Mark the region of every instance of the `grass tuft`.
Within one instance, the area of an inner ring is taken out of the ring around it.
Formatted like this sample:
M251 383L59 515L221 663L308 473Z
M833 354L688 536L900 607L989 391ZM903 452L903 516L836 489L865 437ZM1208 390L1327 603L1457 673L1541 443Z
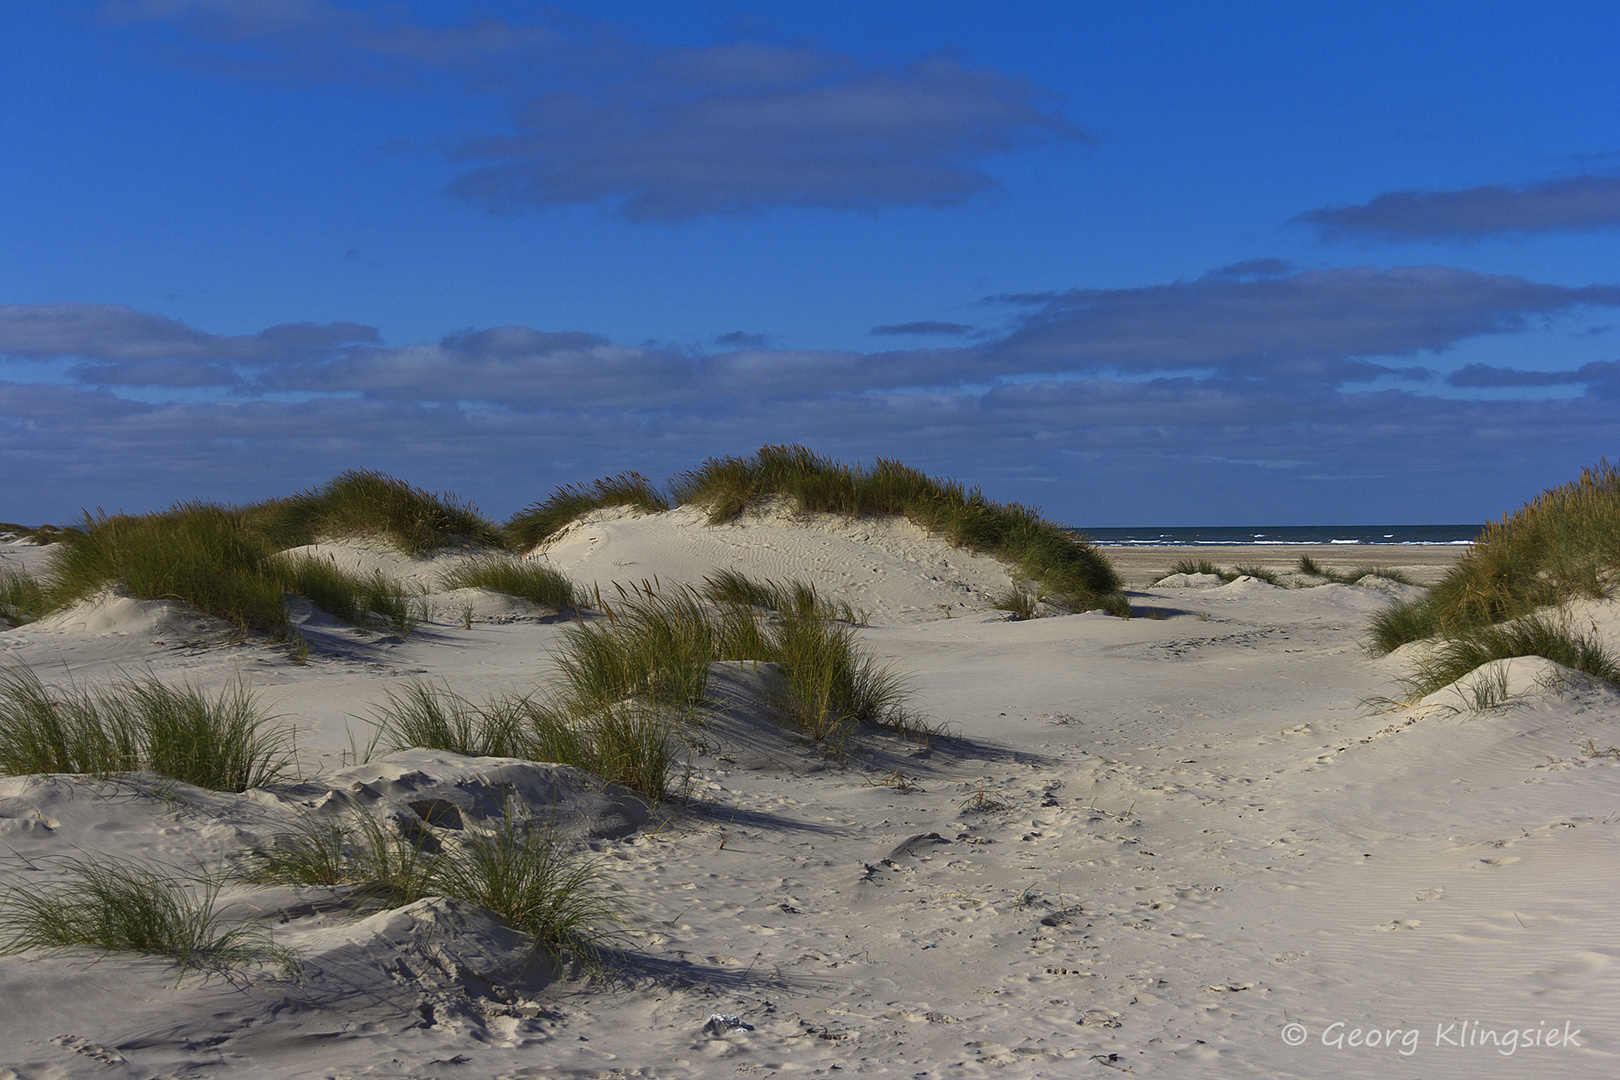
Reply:
M1183 558L1176 561L1162 577L1166 577L1178 574L1194 575L1198 574L1215 576L1226 582L1230 582L1236 578L1237 574L1223 569L1208 559L1199 559Z
M1361 572L1361 577L1357 579L1359 581L1367 577L1374 577L1405 585L1416 586L1417 582L1409 575L1404 572L1392 567L1375 566L1366 569Z
M515 928L530 935L538 946L553 956L567 954L590 971L601 968L600 945L608 925L617 921L617 908L603 896L597 865L580 857L554 832L529 822L517 822L509 812L493 832L468 834L461 844L431 862L428 875L434 888L446 895L484 906Z
M343 574L307 556L300 559L275 558L277 552L328 536L379 535L412 555L458 542L502 545L504 536L470 506L449 495L434 495L378 473L351 470L315 491L241 508L183 502L163 512L141 516L86 514L82 529L61 531L49 565L50 586L43 597L47 607L62 606L91 596L110 585L120 587L139 599L177 601L231 622L242 629L288 636L283 590L299 591L325 610L356 625L366 627L372 614L383 616L403 637L427 616L419 596L376 575L371 580Z
M904 683L889 670L860 653L852 624L807 583L763 584L735 575L707 583L711 594L748 598L708 604L693 590L661 595L650 590L631 592L617 605L605 605L605 619L571 626L557 661L567 683L562 706L571 713L586 714L628 699L641 699L669 713L686 716L704 700L710 663L720 660L752 660L778 663L785 677L784 713L817 740L841 738L862 723L905 730L915 725L903 708Z
M460 543L504 546L504 535L471 504L449 493L434 494L376 471L350 470L311 491L246 507L242 513L256 534L275 550L308 545L324 538L370 536L385 539L407 554L415 555Z
M361 906L406 904L430 896L441 895L485 906L552 956L567 953L588 969L600 967L600 947L609 925L618 921L616 907L604 897L597 868L550 830L516 819L509 808L493 832L468 831L453 838L424 832L412 838L390 829L363 812L355 815L352 825L308 820L268 848L255 852L238 874L250 883L348 887Z
M213 699L194 686L170 687L153 678L127 681L101 691L75 688L59 694L46 690L29 668L0 669L0 774L73 773L102 777L143 769L210 790L239 792L276 782L290 771L292 758L285 729L271 728L254 695L239 681L230 683Z
M606 618L571 624L565 632L557 662L565 684L563 707L571 714L585 714L636 696L685 714L704 700L710 662L716 659L750 659L759 657L720 657L716 623L708 607L690 590L659 594L650 589L627 594L616 604L599 603Z
M1418 699L1458 680L1493 660L1537 655L1620 687L1620 661L1604 647L1596 635L1574 630L1566 621L1537 614L1526 616L1508 623L1471 628L1460 634L1444 638L1420 660L1414 673L1401 681L1409 699Z
M1608 596L1620 575L1620 470L1605 460L1583 471L1577 481L1545 491L1512 515L1485 526L1470 549L1426 597L1405 605L1415 610L1391 616L1375 626L1369 650L1381 654L1410 641L1436 636L1461 637L1476 629L1512 620L1541 608L1556 607L1572 599Z
M50 610L45 591L39 582L25 571L8 566L0 566L0 618L16 625L21 625L34 621Z
M1027 620L1039 617L1038 603L1040 598L1020 584L1014 584L1008 591L995 600L992 606L997 609L1009 611L1016 620Z
M797 613L783 616L767 629L768 655L760 658L780 663L784 674L784 713L817 741L842 741L861 723L904 732L913 725L903 705L909 693L903 679L890 668L863 654L855 644L852 626Z
M390 752L416 747L440 750L471 757L528 757L531 740L526 731L529 715L525 699L493 699L481 707L448 689L423 681L412 681L403 692L387 692L387 704L378 708L374 724L380 735L379 742Z
M571 709L543 706L526 697L499 697L477 704L446 688L418 681L399 694L389 693L387 704L379 708L372 723L377 734L376 743L389 752L418 747L471 756L509 757L571 765L630 789L654 801L664 800L675 755L670 733L674 721L660 703L634 700L576 702Z
M705 598L718 603L739 604L767 609L785 616L791 614L840 621L860 626L868 625L867 614L855 609L845 601L825 599L810 583L797 581L781 584L768 580L762 582L751 579L737 571L726 569L706 578L700 594Z
M0 952L16 953L31 949L82 946L159 955L173 960L182 970L226 971L243 965L275 963L288 970L295 966L291 952L274 944L268 933L250 926L222 930L215 904L219 885L208 881L189 881L156 864L137 861L123 862L95 859L65 858L60 861L63 876L55 882L9 886L0 897Z
M71 527L65 528L48 524L33 527L9 522L0 522L0 541L26 542L36 546L44 546L57 542L64 533L76 531Z
M1361 570L1343 571L1321 565L1308 555L1301 555L1298 562L1298 573L1321 579L1329 583L1342 584L1354 584L1369 574L1376 573L1371 570ZM1386 576L1380 573L1376 576Z
M323 558L307 553L295 555L279 554L268 561L267 569L286 590L306 597L318 608L359 629L373 630L373 619L378 617L403 638L429 616L424 589L389 579L376 569L368 576L341 570L330 557Z
M583 607L583 597L579 589L561 573L543 564L490 554L470 559L443 575L441 583L446 589L483 588L558 609Z
M364 811L354 813L349 824L311 817L302 819L293 832L276 837L270 846L256 850L235 868L235 878L246 883L348 888L359 905L401 906L431 894L430 859L425 850L430 835L424 831L408 836L386 826Z
M1414 600L1392 605L1374 616L1370 625L1367 649L1370 655L1381 656L1412 642L1434 637L1441 632L1440 612L1431 594Z
M1280 576L1275 572L1257 565L1240 565L1234 568L1237 575L1245 575L1265 582L1272 585L1278 585Z
M90 597L108 586L119 586L139 599L181 602L231 622L243 630L258 630L285 636L287 625L282 585L263 565L272 548L249 526L242 512L205 503L185 503L164 512L143 516L85 516L82 530L64 534L50 555L47 601L52 606L63 606Z
M503 527L508 546L514 551L527 552L582 515L596 509L617 506L632 506L650 513L670 510L669 500L642 473L626 472L610 478L599 479L590 483L560 487L547 499L516 514Z

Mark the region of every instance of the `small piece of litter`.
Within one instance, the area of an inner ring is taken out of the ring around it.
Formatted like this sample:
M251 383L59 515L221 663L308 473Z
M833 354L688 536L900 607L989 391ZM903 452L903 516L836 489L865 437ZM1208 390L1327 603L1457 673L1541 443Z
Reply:
M749 1031L754 1030L753 1026L746 1023L740 1017L731 1014L713 1013L708 1018L703 1030L709 1034L720 1035L734 1029Z

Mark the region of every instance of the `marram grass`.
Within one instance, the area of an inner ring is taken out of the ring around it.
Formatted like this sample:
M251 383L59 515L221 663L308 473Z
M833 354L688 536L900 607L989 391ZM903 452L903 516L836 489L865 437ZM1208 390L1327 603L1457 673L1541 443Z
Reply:
M1492 660L1538 655L1602 681L1620 685L1620 662L1595 635L1574 629L1565 614L1548 613L1575 599L1609 597L1620 574L1620 472L1603 460L1571 483L1544 492L1513 515L1485 527L1468 553L1424 596L1386 609L1372 620L1367 648L1372 655L1382 655L1408 644L1419 643L1413 672L1402 681L1409 698L1418 698L1459 679Z
M142 769L211 790L239 792L276 782L291 770L292 756L287 731L272 723L244 684L235 680L212 697L195 686L172 687L154 678L126 679L107 687L48 691L30 668L0 668L0 774L74 773L103 777Z
M167 868L149 862L70 857L55 861L60 873L53 880L10 886L0 893L0 953L79 946L158 955L174 961L182 971L226 972L244 965L278 964L289 971L297 966L292 953L276 945L268 933L252 925L223 929L216 905L218 883L188 879Z
M459 543L504 546L502 532L467 502L449 493L435 494L412 486L403 481L374 471L350 470L311 491L246 507L241 510L253 531L276 550L307 545L322 539L369 535L386 540L408 554L419 554Z
M1163 577L1179 574L1192 575L1200 574L1217 576L1226 581L1232 580L1236 576L1226 571L1207 559L1197 559L1183 558L1176 561Z
M314 606L359 629L371 631L375 619L380 619L403 638L428 617L429 612L425 589L389 579L378 570L365 574L352 573L339 568L332 559L301 552L297 555L278 554L266 562L265 571L287 591L305 596Z
M1440 640L1420 658L1413 673L1401 681L1409 700L1418 699L1455 682L1491 661L1537 655L1600 680L1620 687L1620 660L1604 646L1598 636L1572 628L1566 620L1534 613L1506 623L1474 627Z
M1039 597L1032 591L1019 584L1015 584L994 601L993 607L1010 612L1015 620L1027 620L1039 617Z
M379 743L390 752L416 747L440 750L470 757L528 757L532 748L529 730L530 712L524 699L493 699L480 706L445 687L424 681L413 681L400 691L388 691L386 703L377 709L373 723L379 735Z
M1378 655L1412 641L1433 637L1453 637L1575 599L1608 595L1620 576L1620 471L1605 460L1583 471L1577 481L1547 490L1515 513L1485 527L1470 550L1426 596L1377 620L1368 648Z
M37 579L23 570L0 564L0 618L16 625L26 624L43 616L49 609L44 588Z
M592 510L617 506L632 506L647 512L665 511L671 508L668 499L642 473L626 472L610 478L597 479L591 483L559 487L549 498L514 515L503 528L508 545L515 551L527 552L580 516Z
M409 836L362 810L352 814L348 822L311 815L302 818L291 832L276 836L269 845L255 850L234 866L234 876L245 884L344 887L358 907L405 905L432 893L430 874L431 855L425 850L429 837L424 831Z
M443 686L418 681L399 692L389 692L387 703L377 708L372 721L377 744L388 753L410 748L435 749L467 756L507 757L571 765L636 792L655 802L664 800L674 759L673 728L680 720L659 703L639 699L576 701L571 708L537 702L530 697L503 696L476 703Z
M779 708L784 717L816 740L836 746L862 725L881 726L908 736L932 734L925 724L907 710L908 687L899 675L858 647L855 627L808 584L760 584L739 576L727 580L724 592L769 602L770 606L731 599L711 602L698 590L631 590L612 603L601 602L602 615L569 625L555 656L559 683L549 698L501 696L477 703L443 686L419 681L391 694L372 719L378 745L390 752L416 746L472 756L503 756L573 765L659 801L666 796L680 729L705 703L711 663L727 660L772 662L784 673Z
M721 569L705 579L699 595L714 602L740 604L768 609L785 616L793 614L840 621L864 627L869 621L866 613L856 610L846 601L822 597L812 584L795 580L784 584L770 580L756 581L735 570Z
M442 576L440 584L447 589L482 588L530 601L536 604L560 609L575 608L583 605L583 598L579 589L563 574L538 562L519 560L502 554L486 554L468 559Z
M47 600L55 607L91 597L109 586L119 586L139 599L176 601L235 624L244 631L255 630L285 636L287 624L282 586L263 564L272 550L238 511L207 504L189 502L159 513L136 517L122 515L85 517L82 530L64 536L51 552Z
M514 928L531 936L537 946L553 956L567 955L588 969L600 968L600 946L619 917L617 908L605 895L596 864L579 856L557 833L529 821L519 822L508 812L492 832L471 832L430 863L429 879L435 891L488 908Z
M682 589L668 594L641 590L604 605L604 618L570 626L556 660L565 680L564 707L574 713L640 697L676 713L688 713L704 701L710 663L723 660L775 662L781 666L787 687L783 711L813 737L826 740L864 723L908 730L915 724L903 708L904 682L858 648L853 627L808 584L764 585L735 575L720 592L752 599L706 602L701 593ZM753 601L771 600L768 611Z
M708 507L711 522L729 521L766 497L786 496L803 512L827 511L852 516L867 514L899 515L942 535L955 546L991 553L1014 564L1026 578L1036 579L1048 593L1077 606L1114 608L1124 604L1120 580L1102 551L1042 518L1036 510L1018 504L994 502L955 481L936 479L893 460L879 459L871 468L835 462L800 445L766 446L750 458L713 458L671 482L676 501Z
M360 811L350 824L309 820L252 855L237 871L241 880L261 884L322 885L348 888L358 906L402 905L430 896L444 896L484 906L512 927L531 936L537 947L558 958L565 954L589 970L600 966L601 945L612 936L611 926L619 921L618 909L605 895L596 866L550 829L516 818L509 805L494 829L403 835Z

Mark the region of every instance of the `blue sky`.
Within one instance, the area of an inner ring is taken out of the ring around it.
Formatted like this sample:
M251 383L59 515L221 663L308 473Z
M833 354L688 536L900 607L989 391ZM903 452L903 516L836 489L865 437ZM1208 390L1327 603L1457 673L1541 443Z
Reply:
M1080 525L1464 522L1496 517L1618 448L1620 341L1620 7L1608 4L695 4L353 3L336 0L141 0L23 3L0 6L0 520L72 520L84 507L146 511L183 499L249 501L310 487L347 468L372 468L467 497L500 518L566 484L633 469L661 480L708 457L796 441L846 461L893 457Z

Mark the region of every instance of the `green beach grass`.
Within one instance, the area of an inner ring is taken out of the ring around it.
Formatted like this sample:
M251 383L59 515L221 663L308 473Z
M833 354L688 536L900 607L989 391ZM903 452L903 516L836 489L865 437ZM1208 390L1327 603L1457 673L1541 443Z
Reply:
M532 561L520 561L507 555L489 553L468 559L441 577L440 584L447 589L482 588L558 609L571 609L583 606L584 600L580 590L566 576L551 568Z
M1583 471L1577 481L1547 490L1515 513L1485 527L1470 550L1424 597L1390 607L1373 619L1366 648L1371 655L1383 655L1417 641L1430 645L1405 685L1412 696L1420 696L1449 683L1489 660L1535 654L1620 686L1620 664L1594 636L1572 628L1567 619L1544 614L1576 599L1609 597L1620 578L1620 471L1605 460Z
M412 555L451 545L505 545L501 531L453 496L430 494L378 473L349 471L315 491L239 508L192 501L146 516L86 514L80 528L61 532L52 550L43 585L9 577L0 583L0 602L32 617L88 598L113 585L140 599L177 601L236 625L243 632L261 632L286 639L289 633L284 592L297 592L325 611L357 627L370 628L375 616L403 637L428 616L421 594L379 574L353 575L311 556L286 557L283 550L324 539L351 536L379 538Z
M603 889L597 865L552 831L535 822L517 818L509 805L494 830L469 830L441 839L429 830L410 838L360 811L347 823L307 820L237 866L237 879L253 884L316 885L346 888L359 911L382 905L394 907L437 895L481 905L533 940L536 948L558 959L567 956L587 970L600 970L603 944L613 939L620 913Z
M53 881L15 885L0 891L0 954L80 946L157 955L174 961L182 972L226 973L245 965L277 964L290 974L297 968L292 952L275 944L269 933L251 925L223 929L216 902L219 886L215 881L183 875L167 867L145 861L68 857L54 861L61 872Z
M210 790L239 792L273 783L289 774L292 766L289 732L267 716L245 684L234 680L213 697L194 686L173 687L153 678L129 678L104 688L48 691L30 668L0 668L0 774L74 773L103 777L143 769Z
M323 539L365 536L384 540L405 553L415 555L459 544L505 547L505 540L499 528L481 515L473 505L449 493L435 494L412 486L403 481L374 471L350 470L314 490L241 508L247 527L275 550L307 545Z
M613 477L600 479L587 483L560 487L544 501L535 504L513 516L504 526L504 534L511 549L520 552L528 551L580 516L594 509L616 506L632 506L647 512L658 512L670 509L668 498L640 473L626 472Z

